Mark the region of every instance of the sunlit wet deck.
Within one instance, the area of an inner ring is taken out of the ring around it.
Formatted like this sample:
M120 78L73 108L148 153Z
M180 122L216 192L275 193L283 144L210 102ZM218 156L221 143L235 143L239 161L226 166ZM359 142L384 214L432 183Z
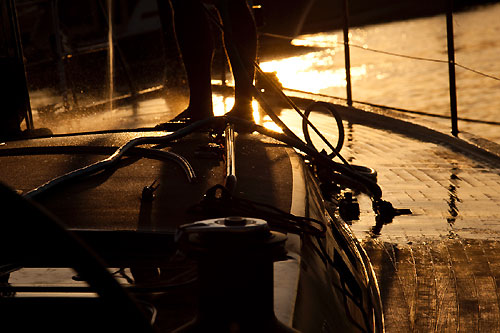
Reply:
M359 197L362 213L360 221L354 221L352 228L357 237L362 241L373 263L379 282L382 297L387 332L471 331L500 332L500 169L498 159L474 156L471 152L455 150L446 141L441 145L435 142L427 142L357 124L347 124L347 141L342 154L354 163L369 166L377 170L379 183L384 192L384 198L392 202L395 207L412 209L413 214L396 217L391 224L376 225L368 198Z
M370 166L377 170L379 183L383 189L385 199L391 201L397 208L410 208L414 214L396 217L393 223L381 227L379 240L397 243L404 243L421 239L451 238L500 239L500 169L497 161L469 157L448 147L412 139L396 134L359 125L350 125L348 129L349 142L343 152L346 158L351 158L354 163ZM361 239L371 227L368 216L364 216L359 223L354 223L352 227Z

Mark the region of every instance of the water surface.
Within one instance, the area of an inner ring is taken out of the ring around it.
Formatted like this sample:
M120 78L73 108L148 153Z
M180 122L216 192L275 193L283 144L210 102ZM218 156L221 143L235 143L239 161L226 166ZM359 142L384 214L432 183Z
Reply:
M351 47L351 60L352 92L354 100L441 115L449 115L449 92L448 63L417 60L366 50L370 49L421 58L443 61L447 60L446 22L444 14L433 17L416 19L355 28L350 31L350 43L358 47ZM346 98L343 41L341 30L335 32L300 36L292 42L297 45L320 47L323 49L298 56L270 61L262 63L262 68L268 71L276 71L279 78L285 87ZM498 38L500 31L500 4L494 4L455 14L454 19L456 63L499 78L500 74L500 42ZM456 68L459 117L493 121L498 121L498 114L500 110L500 81L477 74L459 67ZM461 121L459 129L479 134L500 143L499 126L481 125Z

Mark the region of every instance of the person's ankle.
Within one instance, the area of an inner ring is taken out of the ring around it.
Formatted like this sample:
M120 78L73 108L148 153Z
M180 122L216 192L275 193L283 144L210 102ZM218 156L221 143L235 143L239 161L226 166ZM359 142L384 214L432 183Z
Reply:
M187 108L175 117L172 119L175 121L196 121L208 118L213 116L213 112L212 112L211 108L194 108L190 106Z
M254 122L253 109L251 104L250 103L246 103L244 104L235 104L231 110L226 114L228 116L240 118L245 120Z

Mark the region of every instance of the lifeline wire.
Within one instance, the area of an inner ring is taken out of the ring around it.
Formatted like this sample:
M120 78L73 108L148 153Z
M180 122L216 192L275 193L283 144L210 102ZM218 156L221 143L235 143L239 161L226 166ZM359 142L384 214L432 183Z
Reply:
M335 42L335 44L357 48L368 51L372 52L404 58L415 60L431 62L442 63L448 64L449 62L448 60L429 58L408 55L381 50L369 48L365 46L358 45L344 42ZM463 69L485 77L500 81L500 78L489 74L484 73L466 66L460 64L454 61L454 65ZM288 40L298 40L305 41L305 40L298 38L276 34L264 33L261 35L277 38Z
M445 119L449 119L449 116L442 115L425 112L421 111L409 110L396 107L383 105L355 100L352 102L359 104L379 108L401 112L406 113L416 114L425 116ZM334 99L346 101L347 99L342 97L327 95L328 94L315 93L301 90L297 89L289 88L284 87L283 89L287 91L292 92L314 96L323 98ZM458 117L458 120L469 122L485 124L492 125L500 125L500 122L467 118L462 117Z
M395 53L381 50L373 49L366 47L354 44L347 43L348 46L357 48L373 52L378 53L410 59L422 61L442 63L448 64L450 62L447 60L437 59L421 57L414 56ZM496 80L500 81L500 78L496 77L492 75L481 72L460 64L454 61L454 65L468 71L470 71L479 75ZM345 44L340 42L336 42L339 44Z

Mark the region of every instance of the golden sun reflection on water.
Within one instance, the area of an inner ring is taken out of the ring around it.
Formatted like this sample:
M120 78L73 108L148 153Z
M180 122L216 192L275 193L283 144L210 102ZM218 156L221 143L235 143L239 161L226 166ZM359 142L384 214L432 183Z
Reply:
M317 52L313 52L300 56L263 62L260 66L266 72L276 72L276 75L283 86L287 88L296 89L316 93L329 88L346 87L346 73L344 67L343 57L333 49L327 49ZM358 80L365 76L367 72L365 63L351 68L351 77L353 81Z

